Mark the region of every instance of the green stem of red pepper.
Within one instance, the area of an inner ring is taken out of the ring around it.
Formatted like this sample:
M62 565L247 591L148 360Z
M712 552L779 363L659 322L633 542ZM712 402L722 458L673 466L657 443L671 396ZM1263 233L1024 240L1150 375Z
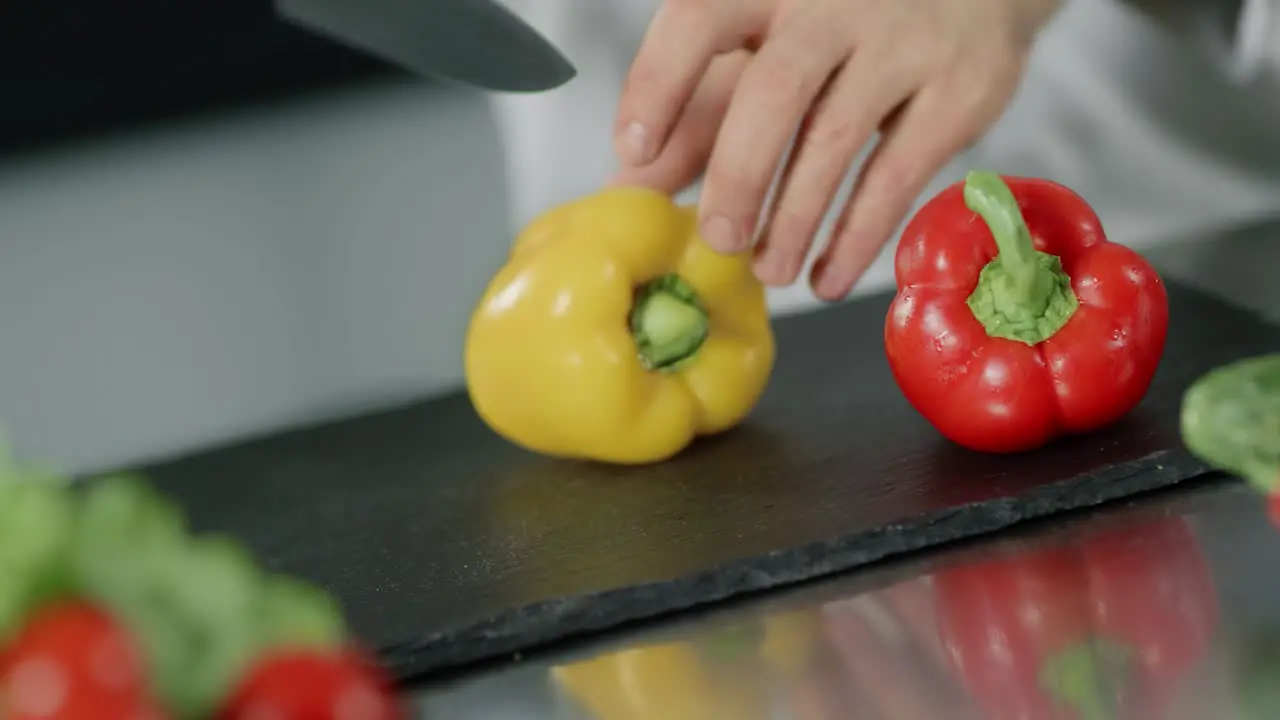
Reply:
M1121 647L1101 641L1091 641L1066 649L1048 661L1041 672L1041 683L1046 692L1062 704L1074 709L1081 720L1113 720L1118 717L1129 660L1128 655Z
M990 336L1036 345L1052 336L1066 324L1078 307L1078 300L1058 257L1036 250L1028 227L1012 191L998 174L982 171L971 171L966 178L963 192L966 206L981 217L989 227L999 253L981 272L977 286L968 299L969 307Z

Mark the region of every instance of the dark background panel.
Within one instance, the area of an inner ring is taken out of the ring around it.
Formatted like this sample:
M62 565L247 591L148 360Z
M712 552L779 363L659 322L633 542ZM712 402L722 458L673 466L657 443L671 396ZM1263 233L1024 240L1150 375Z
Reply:
M193 113L282 97L307 90L394 76L399 73L385 64L279 21L269 0L60 0L13 0L0 6L0 154Z
M360 635L384 652L388 664L406 676L523 650L556 639L856 567L888 556L999 529L1018 522L1181 482L1207 470L1181 450L1177 419L1182 391L1196 376L1223 362L1272 349L1280 340L1280 329L1206 295L1173 284L1171 332L1166 357L1149 397L1128 419L1103 432L1066 440L1030 454L997 457L963 451L942 439L905 402L892 379L879 342L889 298L883 295L777 321L780 358L768 392L747 425L660 465L626 468L545 459L518 450L485 429L462 394L230 447L153 467L157 482L186 505L197 527L229 531L249 541L272 567L299 573L331 588L342 598Z

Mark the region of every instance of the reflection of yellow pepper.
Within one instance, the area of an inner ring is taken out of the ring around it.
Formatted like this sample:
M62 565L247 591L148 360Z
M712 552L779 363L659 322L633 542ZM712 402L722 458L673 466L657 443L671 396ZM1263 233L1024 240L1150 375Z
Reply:
M552 673L559 686L596 720L750 720L768 717L770 708L767 688L756 678L742 675L737 669L703 662L694 647L685 643L668 644L634 648L555 668Z
M727 256L716 253L697 236L694 213L660 194L636 188L615 188L554 208L530 224L517 239L507 265L494 277L473 317L466 341L465 364L468 389L478 413L491 428L516 444L543 454L620 463L643 463L664 460L686 447L694 437L722 432L736 425L750 412L767 383L774 359L774 344L763 287L752 275L750 253Z
M819 616L820 610L802 610L768 616L764 621L765 634L759 653L767 666L787 679L802 675L814 660L819 646L821 629Z

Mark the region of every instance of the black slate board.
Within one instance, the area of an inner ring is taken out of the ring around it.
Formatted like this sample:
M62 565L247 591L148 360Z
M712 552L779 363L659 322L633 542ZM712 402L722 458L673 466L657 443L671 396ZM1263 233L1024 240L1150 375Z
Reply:
M270 566L299 573L332 588L344 601L355 628L401 678L514 652L556 639L851 568L894 554L1003 528L1020 521L1170 485L1207 470L1180 449L1176 418L1182 390L1194 377L1224 361L1280 347L1280 328L1185 286L1170 286L1172 326L1165 360L1149 397L1129 419L1104 433L1062 441L1033 455L984 457L943 441L902 399L888 372L881 341L888 294L777 321L780 359L767 395L746 427L699 445L675 461L648 468L617 468L539 458L517 450L487 431L461 395L217 450L150 468L152 476L186 505L197 528L230 531L252 543Z

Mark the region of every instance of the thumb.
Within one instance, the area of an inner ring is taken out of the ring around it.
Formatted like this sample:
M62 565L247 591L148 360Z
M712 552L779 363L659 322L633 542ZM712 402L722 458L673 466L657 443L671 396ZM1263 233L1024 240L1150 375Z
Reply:
M610 180L610 185L637 185L673 195L689 186L702 175L709 160L719 131L742 72L751 56L746 51L741 51L719 57L713 61L698 88L679 119L661 153L654 161L642 167L626 167Z

